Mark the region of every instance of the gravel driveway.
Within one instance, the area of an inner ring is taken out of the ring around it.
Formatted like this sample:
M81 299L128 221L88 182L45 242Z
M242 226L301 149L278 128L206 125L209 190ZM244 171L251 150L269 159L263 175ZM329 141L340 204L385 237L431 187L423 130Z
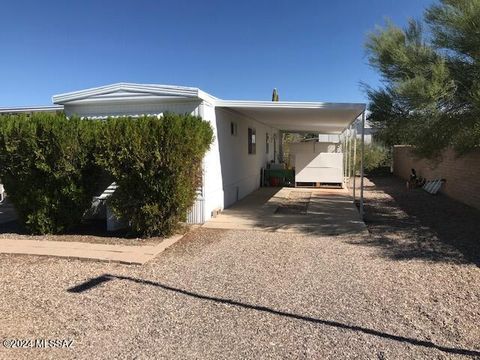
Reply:
M475 264L417 258L399 259L385 256L383 249L368 244L368 239L345 237L318 237L254 231L197 229L146 266L136 266L24 256L0 255L0 339L74 339L73 349L0 349L0 359L88 358L92 359L227 358L283 358L318 359L363 358L367 359L480 358L480 269Z

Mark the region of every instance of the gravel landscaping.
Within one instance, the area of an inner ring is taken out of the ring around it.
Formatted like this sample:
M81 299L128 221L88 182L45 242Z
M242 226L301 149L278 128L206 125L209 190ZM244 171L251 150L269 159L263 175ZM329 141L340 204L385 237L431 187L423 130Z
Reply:
M471 207L449 198L442 194L432 195L419 188L411 190L406 189L405 181L393 176L376 176L366 180L365 221L372 236L369 243L382 249L385 255L395 259L424 259L432 261L447 261L457 263L473 263L480 267L480 210Z
M401 249L411 250L411 246L401 245L410 234L388 226L388 220L377 220L382 213L373 200L382 192L371 184L367 196L367 214L374 214L368 223L373 236L357 237L319 237L294 234L254 231L196 229L144 267L28 256L0 255L0 339L60 338L74 340L73 349L0 349L0 358L11 359L89 358L94 359L223 358L273 358L330 359L349 358L382 359L418 359L479 358L480 351L480 269L475 262L465 258L456 247L442 242L442 247L460 256L399 256ZM400 216L408 218L409 214L390 203ZM381 231L389 236L381 242ZM425 231L433 231L425 225Z

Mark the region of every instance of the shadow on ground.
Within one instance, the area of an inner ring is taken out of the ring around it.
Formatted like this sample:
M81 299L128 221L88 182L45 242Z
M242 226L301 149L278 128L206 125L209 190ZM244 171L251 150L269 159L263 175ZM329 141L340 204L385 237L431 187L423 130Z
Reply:
M135 234L130 234L127 230L123 230L108 232L106 226L106 219L93 219L83 221L81 225L76 226L65 233L64 235L78 235L85 236L106 237L110 238L113 237L130 239L131 238L136 238ZM7 198L4 202L0 203L0 234L9 234L30 235L18 220L14 207Z
M209 220L203 227L215 229L252 230L274 232L284 232L316 236L351 235L358 235L366 232L366 228L353 204L350 195L342 189L279 188L271 188L265 187L255 191L226 209L217 217Z
M126 276L108 274L104 274L77 285L68 289L67 292L78 294L88 291L96 287L114 280L128 281L144 285L157 287L163 290L177 293L186 296L198 299L242 308L261 312L276 316L281 316L286 318L298 320L310 323L362 333L415 346L419 346L434 349L450 354L455 354L471 356L480 356L480 351L468 349L449 347L437 344L431 341L418 339L387 333L372 329L360 326L338 322L332 320L320 319L312 317L274 309L266 306L244 303L237 301L198 293L174 287L157 282Z
M373 176L366 180L365 199L365 222L370 233L370 237L355 242L379 247L391 258L400 260L409 259L425 259L433 261L443 261L459 263L473 263L480 267L480 215L480 211L449 198L443 194L431 195L420 189L407 190L404 181L393 176Z

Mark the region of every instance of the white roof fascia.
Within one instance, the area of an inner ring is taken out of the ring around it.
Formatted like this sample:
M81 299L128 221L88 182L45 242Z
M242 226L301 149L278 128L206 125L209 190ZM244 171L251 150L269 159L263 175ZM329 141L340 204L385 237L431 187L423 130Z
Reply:
M38 106L20 107L0 108L0 113L23 113L42 112L46 112L63 111L64 108L63 105L48 105L46 106Z
M96 96L123 91L123 92L142 93L154 95L176 96L190 98L196 98L211 102L215 101L215 98L202 91L197 88L180 86L148 84L122 83L117 83L115 84L98 87L72 92L55 95L52 98L53 103L58 104L62 104L80 101ZM105 101L108 97L103 97Z
M199 89L197 89L198 91L198 97L203 100L207 102L212 105L215 105L216 102L220 100L220 99L214 96Z
M253 108L272 108L309 109L320 109L343 110L356 110L360 111L360 115L366 108L366 104L362 103L341 103L319 102L300 102L280 101L276 102L272 101L254 101L232 100L217 100L215 105L219 107Z

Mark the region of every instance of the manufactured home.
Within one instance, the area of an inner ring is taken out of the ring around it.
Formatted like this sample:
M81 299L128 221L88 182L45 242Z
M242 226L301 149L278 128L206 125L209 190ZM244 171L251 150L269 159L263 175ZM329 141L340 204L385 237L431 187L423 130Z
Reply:
M25 111L54 111L63 110L66 114L98 119L116 116L161 115L166 112L185 113L199 116L210 123L214 131L215 139L203 162L204 177L203 184L195 204L189 214L189 223L203 223L219 211L230 206L262 185L262 170L281 161L283 151L281 142L282 134L286 132L309 133L318 133L326 135L341 135L353 128L352 123L365 112L365 104L352 103L298 102L283 102L230 100L219 99L197 88L189 87L146 84L118 83L110 85L66 93L52 96L53 106L42 108L25 108ZM341 146L317 145L316 149L328 149L324 151L307 151L296 153L297 161L302 164L302 171L298 171L298 176L313 182L318 178L343 184L347 169ZM0 112L19 112L23 109L0 109Z

